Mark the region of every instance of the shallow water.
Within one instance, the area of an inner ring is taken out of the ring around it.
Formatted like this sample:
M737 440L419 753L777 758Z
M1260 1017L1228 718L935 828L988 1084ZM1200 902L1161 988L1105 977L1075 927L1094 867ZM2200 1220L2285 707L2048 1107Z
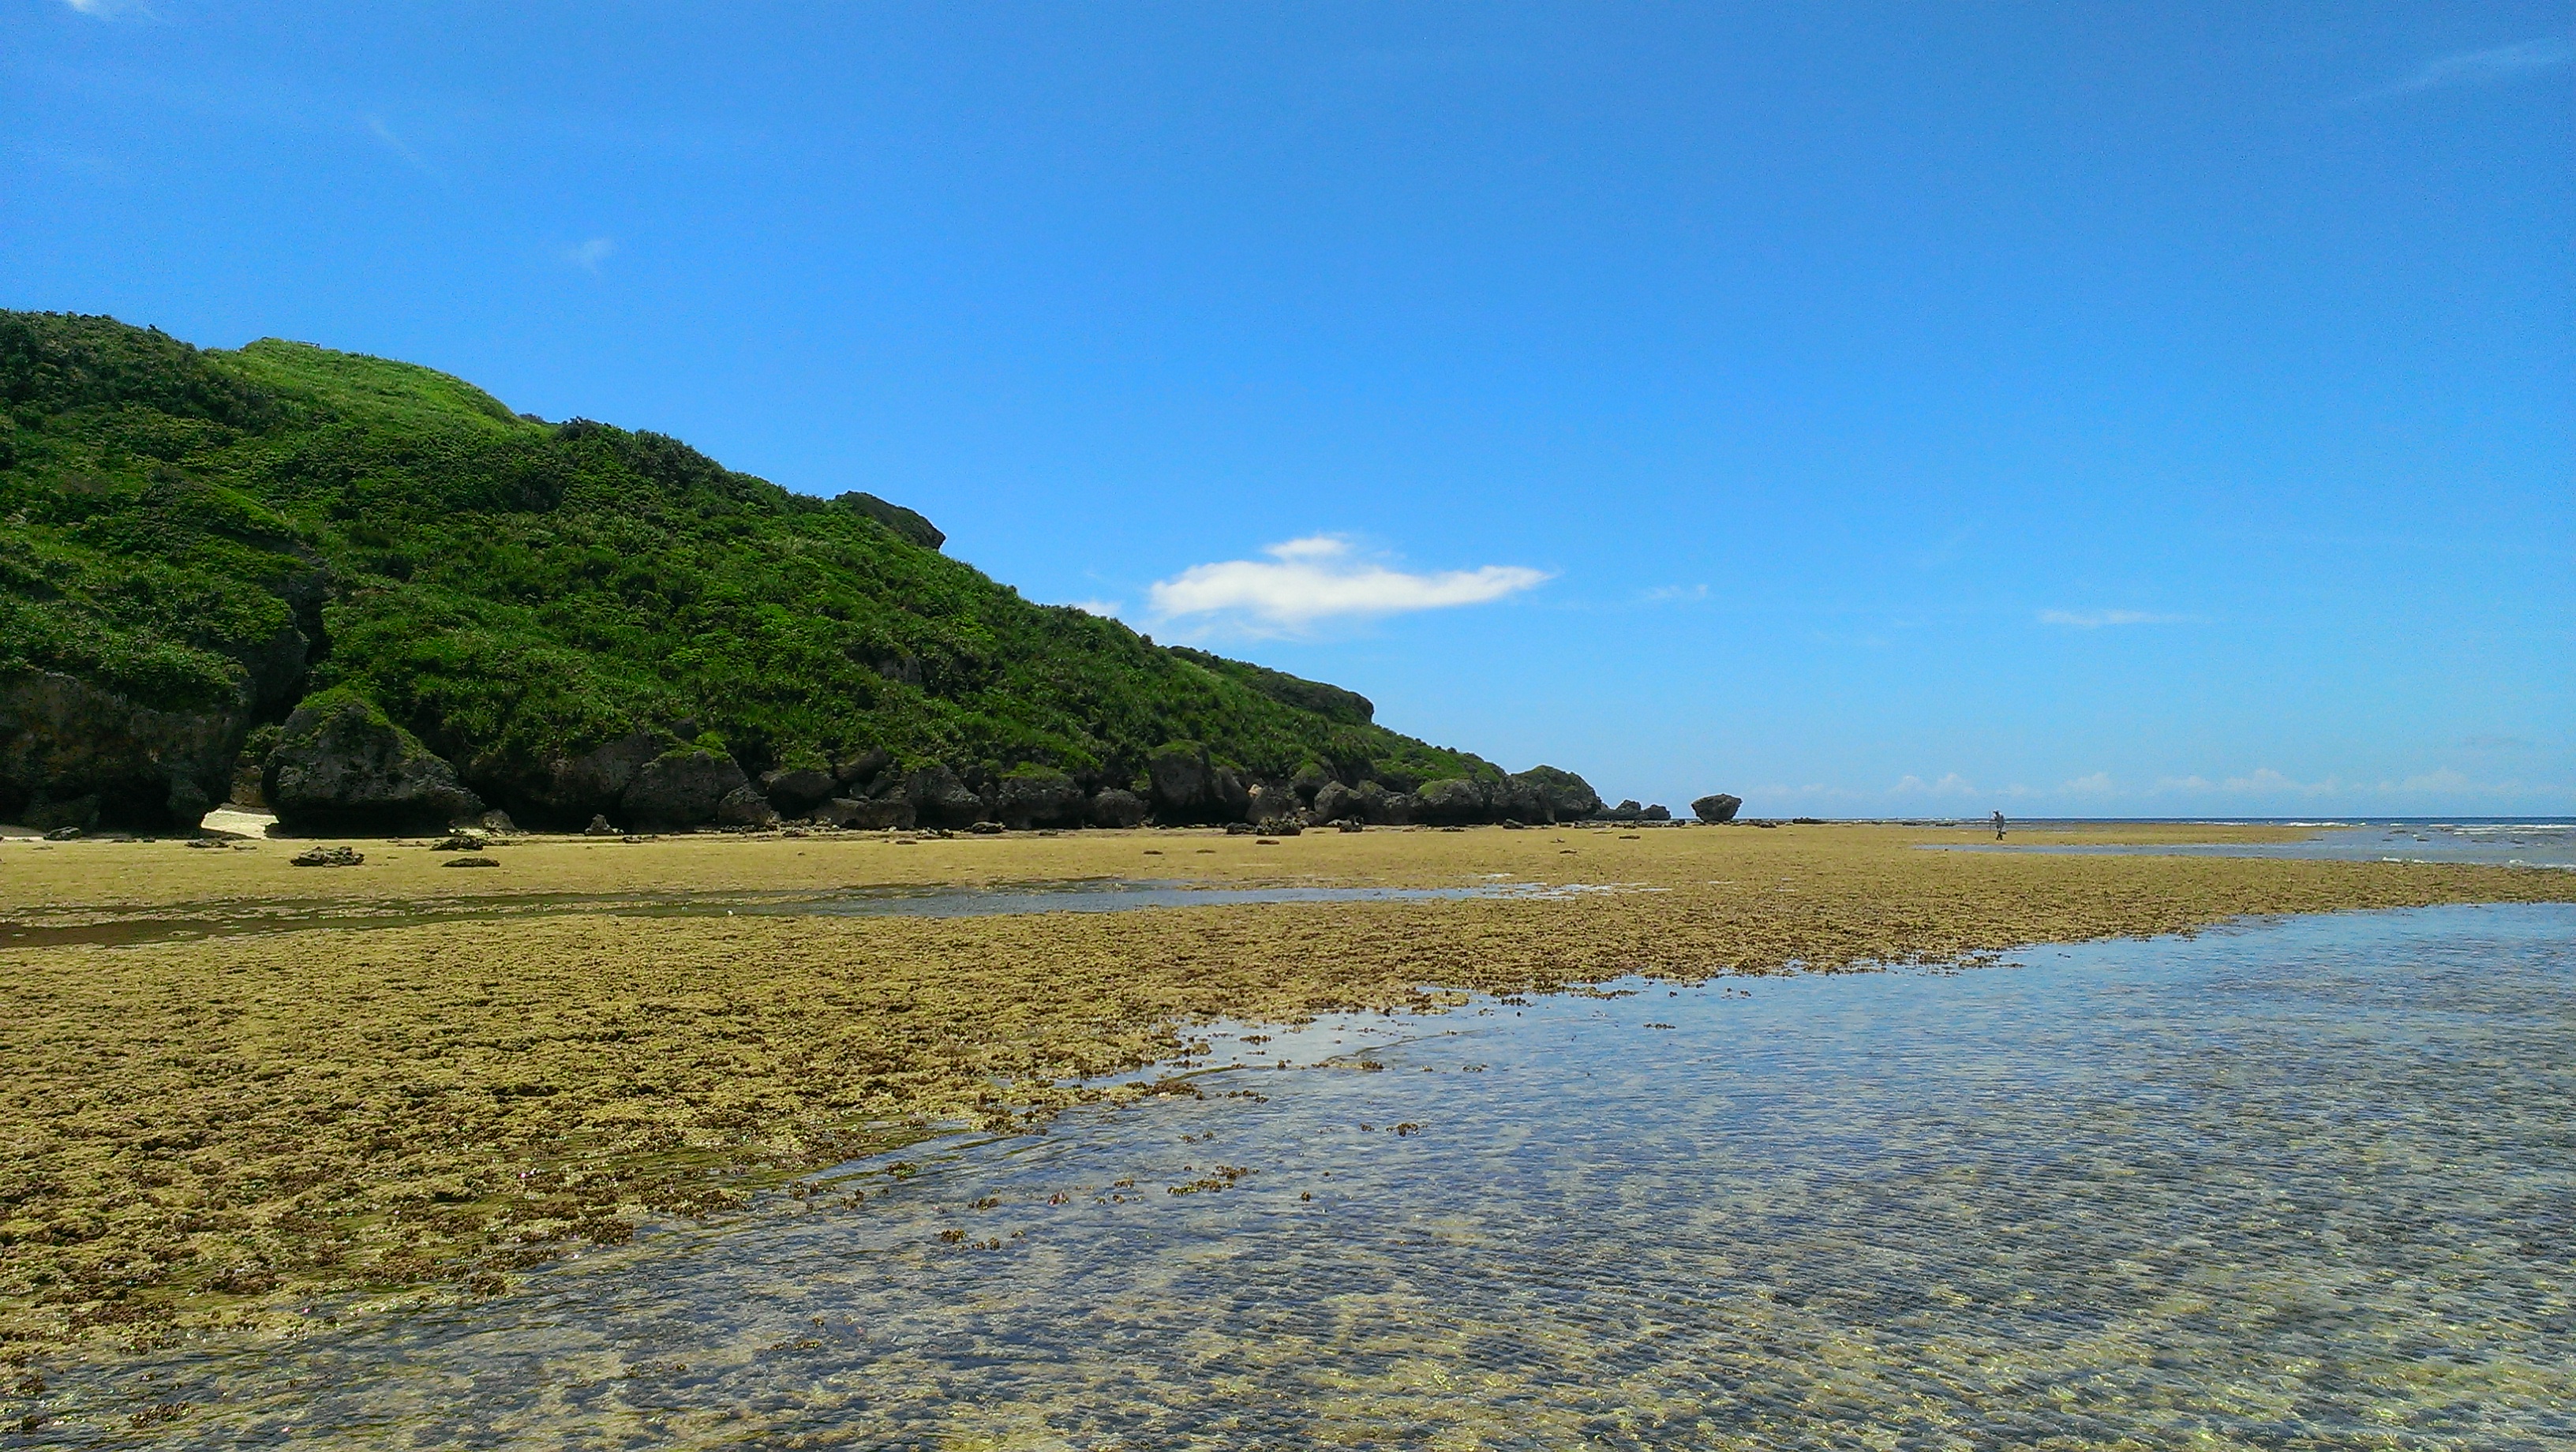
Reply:
M2015 844L2010 841L1924 844L1925 850L2073 855L2168 855L2477 864L2576 869L2576 824L2532 823L2528 824L2397 825L2329 828L2304 841L2264 843L2083 844Z
M1273 885L1222 887L1182 880L1089 879L1073 881L1013 883L986 887L867 886L820 893L523 894L422 904L365 905L336 900L273 902L219 912L171 910L71 924L0 922L0 948L130 944L335 928L381 928L433 923L498 921L559 912L602 912L625 916L672 917L770 916L907 916L952 917L1059 912L1111 912L1163 907L1214 906L1254 903L1414 901L1495 898L1547 898L1646 889L1611 885L1499 882L1431 889Z
M852 1167L724 1223L678 1230L530 1278L524 1291L466 1307L358 1317L301 1342L182 1353L88 1377L57 1375L35 1443L270 1446L321 1438L387 1446L1282 1447L1872 1447L2112 1446L2549 1448L2576 1444L2576 910L2543 905L2320 916L2155 942L2029 949L2004 966L1961 972L1821 976L1474 1005L1440 1017L1342 1019L1262 1042L1213 1035L1209 1054L1306 1064L1203 1073L1202 1094L1068 1115L1042 1136L957 1139ZM126 1419L178 1407L146 1432Z

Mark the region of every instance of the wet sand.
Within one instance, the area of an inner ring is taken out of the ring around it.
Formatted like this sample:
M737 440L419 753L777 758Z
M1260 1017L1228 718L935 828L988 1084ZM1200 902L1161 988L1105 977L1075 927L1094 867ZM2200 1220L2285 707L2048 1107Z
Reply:
M731 1207L753 1186L965 1123L1008 1129L1074 1103L1157 1091L1080 1082L1183 1054L1191 1024L1216 1016L1289 1022L1331 1008L1429 1006L1451 991L1545 992L1640 972L1673 978L1977 958L2021 944L2183 932L2245 915L2460 903L2576 900L2576 874L2485 867L2178 857L2005 856L1915 851L1920 842L1974 840L1957 830L1813 826L1312 833L1271 843L1201 831L899 840L871 835L606 841L531 838L493 849L496 868L454 870L424 843L365 843L359 868L291 868L285 841L214 851L172 842L0 843L0 918L43 926L306 911L335 924L181 942L0 948L0 1359L40 1344L156 1345L213 1325L287 1326L321 1292L472 1294L502 1288L518 1271L668 1217ZM898 886L1104 879L1444 889L1502 881L1617 889L1546 898L1267 904L968 917L658 916L615 910L681 894L760 898ZM2131 828L2013 836L2014 842L2280 840L2285 828Z

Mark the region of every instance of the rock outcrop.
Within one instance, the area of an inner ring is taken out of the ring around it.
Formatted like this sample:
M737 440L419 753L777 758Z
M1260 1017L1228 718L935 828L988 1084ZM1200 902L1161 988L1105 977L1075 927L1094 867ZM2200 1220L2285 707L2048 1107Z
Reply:
M1487 793L1477 782L1454 778L1426 782L1415 792L1415 818L1422 823L1435 826L1462 825L1486 820L1490 804Z
M483 800L460 784L452 767L368 702L353 696L327 693L298 707L286 722L263 770L263 795L286 832L304 834L391 835L442 830L453 822L481 815Z
M1515 786L1528 791L1548 809L1545 818L1522 816L1521 820L1577 821L1594 816L1603 810L1603 803L1596 791L1580 775L1549 766L1541 765L1513 775L1509 780Z
M686 746L667 752L640 766L619 798L626 825L632 830L659 831L697 827L717 822L721 806L730 795L751 785L740 767L728 755L704 746Z
M1080 826L1089 805L1079 785L1067 774L1055 771L1021 768L1003 777L998 785L995 813L1001 823L1010 828Z
M1701 797L1691 803L1692 811L1700 821L1713 824L1733 821L1742 804L1741 799L1731 794L1718 793Z
M205 812L230 795L232 759L249 727L246 709L224 712L167 712L155 710L70 676L38 671L0 681L0 818L39 828L109 825L148 830L193 828Z
M1142 824L1151 809L1145 799L1133 792L1110 787L1099 792L1090 799L1088 814L1093 824L1104 828L1132 828Z
M836 795L840 784L836 774L819 766L807 765L789 769L772 770L761 775L760 786L769 804L782 816L794 817L807 815L818 805Z
M757 787L747 784L728 793L717 805L716 820L722 827L742 829L765 829L777 826L781 820L780 812L771 804L771 799Z
M970 826L987 815L983 796L967 787L953 770L939 763L918 767L905 774L902 783L902 796L912 807L918 825L956 828Z

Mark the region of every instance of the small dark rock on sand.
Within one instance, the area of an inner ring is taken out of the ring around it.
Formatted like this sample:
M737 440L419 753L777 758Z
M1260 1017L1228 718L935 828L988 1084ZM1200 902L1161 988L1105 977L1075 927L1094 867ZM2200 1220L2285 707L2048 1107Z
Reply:
M472 855L453 858L444 863L444 866L454 868L486 868L500 866L498 860L487 856Z
M364 859L362 854L351 848L343 846L313 847L290 858L291 864L302 867L332 867L361 865Z
M614 836L620 835L619 830L610 824L604 814L595 814L590 823L584 830L584 835L597 837Z
M46 832L43 836L43 840L55 842L77 839L84 835L82 828L72 826L66 826Z

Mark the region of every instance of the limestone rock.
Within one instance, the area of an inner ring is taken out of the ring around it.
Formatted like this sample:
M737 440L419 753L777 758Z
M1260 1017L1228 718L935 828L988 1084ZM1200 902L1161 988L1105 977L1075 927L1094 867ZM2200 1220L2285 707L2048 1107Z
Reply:
M970 825L985 815L985 804L981 796L965 786L951 769L941 764L930 764L907 773L903 782L903 796L912 805L917 823L930 826L962 827Z
M1717 793L1694 800L1690 807L1699 820L1708 823L1724 823L1733 821L1742 804L1741 799L1731 794Z
M724 799L749 785L747 777L730 757L708 748L691 746L668 752L642 765L620 796L620 808L630 827L642 830L662 830L693 827L715 822Z
M595 837L620 836L619 829L611 825L605 815L595 814L589 824L584 830L584 835Z
M345 846L313 847L290 858L290 865L305 867L359 866L364 862L363 854Z
M38 827L116 825L150 830L194 827L205 812L230 795L233 759L249 728L250 690L229 709L167 712L145 708L126 697L61 673L32 672L0 680L0 818Z
M1048 826L1080 825L1088 805L1081 790L1071 777L1059 771L1020 769L1003 777L997 790L996 813L1002 823L1014 829Z
M1542 820L1534 812L1526 820L1578 821L1593 816L1602 810L1602 799L1583 778L1575 773L1540 764L1510 777L1511 783L1534 793L1547 807L1550 815Z
M1201 821L1212 805L1212 772L1204 749L1190 743L1174 743L1153 751L1147 761L1150 803L1158 819L1168 822Z
M834 795L839 784L834 772L808 766L793 769L775 770L762 774L760 785L768 803L779 815L802 816Z
M1334 822L1360 819L1362 815L1361 800L1357 792L1338 781L1326 781L1313 795L1309 810L1313 819L1319 822Z
M477 816L485 809L482 800L459 783L452 767L368 702L355 696L332 693L297 708L287 721L265 767L262 791L284 830L293 833L397 835L443 829L453 821Z
M778 826L780 814L758 788L747 784L726 794L717 804L716 817L718 824L725 827L763 829Z
M1424 783L1415 794L1417 820L1430 825L1457 825L1484 820L1488 810L1487 795L1477 783L1465 779L1449 778Z
M1090 800L1089 813L1091 821L1098 826L1113 828L1131 828L1141 825L1148 813L1148 804L1143 797L1123 789L1111 788L1100 791Z

